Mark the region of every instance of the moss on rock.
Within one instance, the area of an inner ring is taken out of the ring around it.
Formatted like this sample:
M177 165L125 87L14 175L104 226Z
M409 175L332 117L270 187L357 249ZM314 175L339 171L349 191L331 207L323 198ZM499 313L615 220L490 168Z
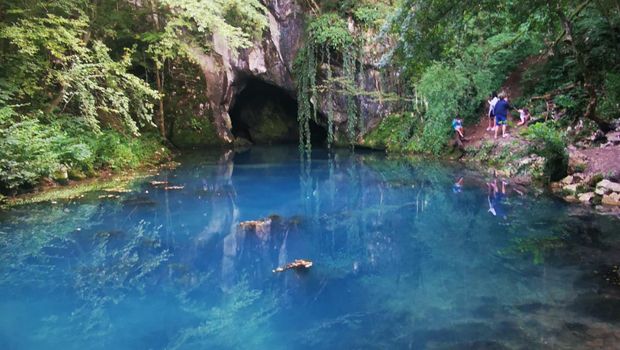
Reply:
M204 147L223 146L224 142L219 137L212 121L207 117L190 116L188 117L181 117L175 122L170 139L174 145L180 148L189 148Z

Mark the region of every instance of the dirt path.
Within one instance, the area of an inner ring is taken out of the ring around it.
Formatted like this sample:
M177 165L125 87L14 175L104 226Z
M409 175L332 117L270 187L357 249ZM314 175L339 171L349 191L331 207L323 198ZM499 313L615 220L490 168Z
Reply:
M576 159L576 162L586 164L586 168L583 172L587 175L600 174L613 179L620 181L620 145L603 148L595 147L577 150L573 148L569 150L571 159ZM493 131L487 131L488 121L488 104L485 103L485 110L481 115L477 124L465 127L465 135L467 139L464 143L465 147L474 147L478 146L485 140L493 140L501 144L509 142L515 139L515 135L518 135L523 126L516 126L518 119L518 112L514 111L508 117L509 122L513 127L508 126L508 132L511 136L504 138L499 137L495 140ZM507 78L500 90L507 92L512 101L522 96L522 78L525 71L533 65L541 62L540 56L534 56L529 58L519 65Z
M589 148L581 150L571 150L570 153L571 158L576 158L580 162L587 164L586 169L582 172L587 175L601 174L607 178L616 180L620 180L620 146L611 146L613 147L599 148Z
M531 56L523 62L507 77L499 91L505 91L509 96L511 101L521 97L523 93L522 88L522 78L525 71L532 66L541 62L542 56ZM488 124L488 103L485 103L485 111L481 115L477 124L466 127L466 136L468 139L464 144L467 146L477 146L486 139L494 140L494 131L486 131ZM512 111L508 118L509 124L515 127L508 127L507 132L512 136L502 139L501 132L497 142L504 143L514 138L513 134L518 134L518 130L524 127L515 126L519 122L518 112Z

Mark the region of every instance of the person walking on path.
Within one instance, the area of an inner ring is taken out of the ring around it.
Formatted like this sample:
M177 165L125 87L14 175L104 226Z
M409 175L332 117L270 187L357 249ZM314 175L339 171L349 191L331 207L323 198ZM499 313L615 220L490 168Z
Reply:
M491 100L486 101L489 103L488 118L488 126L486 130L488 131L495 130L495 118L494 109L496 104L499 100L496 92L494 90L491 95Z
M496 104L494 108L495 119L496 119L495 139L497 139L499 126L501 126L502 130L502 137L506 137L510 135L506 133L507 118L509 111L513 107L509 104L507 94L503 92L498 95L499 100Z

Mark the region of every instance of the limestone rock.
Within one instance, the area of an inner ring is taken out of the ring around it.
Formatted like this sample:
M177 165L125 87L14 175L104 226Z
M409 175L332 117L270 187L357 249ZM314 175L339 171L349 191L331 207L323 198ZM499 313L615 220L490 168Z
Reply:
M596 185L597 194L605 194L611 192L613 192L620 193L620 184L605 179L601 181Z
M590 204L592 201L592 199L597 195L593 192L589 192L581 194L578 197L579 201L586 204Z
M580 203L580 201L578 197L574 195L569 195L562 198L567 202L572 203Z
M253 145L252 142L246 139L241 137L237 137L234 141L234 147L239 149L251 147Z
M189 54L198 65L204 78L205 91L203 95L205 110L217 136L223 143L230 144L234 141L232 120L229 113L239 95L249 80L254 79L273 85L283 90L292 97L296 97L296 85L293 76L293 64L298 51L303 47L305 20L303 8L305 4L299 0L259 0L266 7L269 24L261 38L254 41L251 47L239 50L233 50L222 36L216 33L211 37L213 50L207 52L198 46L190 47ZM378 125L383 118L391 113L396 104L386 101L378 101L373 95L380 86L385 86L385 75L376 64L381 56L391 48L384 43L378 42L363 48L361 60L365 68L359 79L359 88L369 93L359 93L359 117L368 128ZM342 92L331 91L318 91L318 101L313 102L319 112L319 125L325 125L328 108L332 111L336 132L346 130L347 118L347 100ZM340 76L340 68L334 65L332 69L335 76ZM354 27L355 35L363 35L360 28ZM319 76L324 76L325 67L320 67ZM177 128L187 127L180 120ZM180 141L185 139L183 135L176 138Z
M615 206L620 206L620 193L613 192L613 193L607 195L603 195L601 204Z
M606 137L608 141L611 145L615 145L620 144L620 131L614 131L606 134Z
M559 182L564 186L567 186L573 184L575 181L574 177L572 175L568 175Z
M562 184L559 182L552 182L550 185L551 190L554 192L560 192L562 189Z
M52 173L52 179L57 182L62 183L66 182L69 178L68 173L68 169L65 165L61 165L57 170Z
M574 182L575 183L581 183L588 182L588 176L587 176L582 173L579 172L577 173L572 174Z
M567 192L572 194L576 194L578 191L578 184L571 184L569 185L563 186L563 188L562 189Z

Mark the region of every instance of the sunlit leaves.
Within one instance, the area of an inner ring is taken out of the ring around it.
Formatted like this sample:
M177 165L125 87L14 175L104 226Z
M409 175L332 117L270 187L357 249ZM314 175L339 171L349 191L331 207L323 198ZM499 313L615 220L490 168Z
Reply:
M255 35L260 35L263 29L267 26L266 8L257 0L160 0L162 4L168 6L173 14L190 21L193 29L201 33L220 35L225 38L228 45L233 49L241 48L250 46Z

